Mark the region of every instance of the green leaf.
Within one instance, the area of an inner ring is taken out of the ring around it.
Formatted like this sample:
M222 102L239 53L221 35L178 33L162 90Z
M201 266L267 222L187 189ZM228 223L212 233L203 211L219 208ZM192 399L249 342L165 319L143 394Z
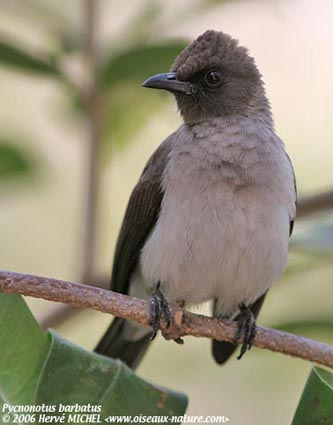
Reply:
M160 109L164 103L165 98L160 93L154 92L148 93L138 85L128 84L119 84L112 88L105 97L106 101L105 103L106 107L104 125L103 137L106 145L118 148L126 146L154 113Z
M139 84L127 83L120 83L109 88L105 88L103 93L104 103L104 110L102 124L102 137L106 155L104 159L108 160L109 154L114 149L124 148L146 124L147 120L151 118L165 104L167 99L171 100L171 97L166 93L151 90L149 92ZM66 117L72 119L82 119L85 115L84 105L82 103L76 92L69 92L72 110Z
M163 72L167 72L178 54L188 43L181 40L174 40L172 41L165 41L155 45L138 46L111 57L102 70L101 84L109 87L120 82L133 82L140 84L147 78L152 75Z
M13 177L21 176L25 176L33 171L35 165L29 155L20 148L14 145L9 142L4 141L0 141L0 180L7 180Z
M45 360L49 347L49 343L46 337L41 330L22 298L18 295L0 293L0 403L19 404L32 404L35 398L35 391L41 370Z
M319 424L328 425L333 425L333 372L316 367L313 368L306 384L293 420L292 425L315 425Z
M168 70L179 52L186 46L187 42L174 40L152 45L139 46L117 54L111 57L102 70L100 84L104 85L102 89L105 108L103 127L103 137L105 144L117 148L125 146L144 125L151 115L163 105L163 101L167 98L164 93L157 93L151 90L149 94L141 86L143 81L151 75ZM72 104L75 111L82 114L84 107L76 92L71 92Z
M34 56L18 47L13 45L8 42L0 41L0 64L13 67L19 71L35 73L41 74L49 76L56 76L60 74L56 66L46 59L44 59Z
M101 423L105 423L105 419L111 415L152 415L160 416L183 415L188 401L185 396L153 385L142 380L122 363L87 351L65 340L52 331L45 336L21 298L15 295L0 294L0 402L4 403L13 404L79 405L101 405ZM64 416L58 409L52 415L56 417ZM36 415L36 423L41 423ZM70 423L67 413L66 418Z
M61 338L53 332L50 332L51 348L39 385L36 400L37 404L56 404L60 403L67 404L101 404L104 417L111 415L137 415L141 414L171 415L175 412L183 412L186 404L185 397L167 390L163 390L141 380L125 365L119 361L113 361L102 356L90 353Z

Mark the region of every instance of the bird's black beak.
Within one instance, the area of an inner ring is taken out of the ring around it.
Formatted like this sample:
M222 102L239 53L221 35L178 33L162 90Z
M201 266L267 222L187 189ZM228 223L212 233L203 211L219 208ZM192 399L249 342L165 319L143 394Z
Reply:
M150 88L159 89L163 89L172 92L181 92L187 94L191 94L192 85L188 82L178 80L174 72L170 72L168 73L163 73L155 75L149 78L143 83L143 87Z

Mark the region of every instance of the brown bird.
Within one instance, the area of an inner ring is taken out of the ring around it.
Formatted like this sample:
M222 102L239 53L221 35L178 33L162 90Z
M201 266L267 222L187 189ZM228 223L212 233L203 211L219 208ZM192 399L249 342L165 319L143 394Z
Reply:
M144 82L144 87L168 90L174 94L184 123L161 144L149 160L130 198L117 244L111 282L111 290L150 300L151 323L153 330L119 318L115 319L96 348L97 352L115 358L119 358L133 368L139 363L151 340L157 334L162 314L169 321L168 303L184 302L187 306L201 303L209 300L213 302L213 315L239 321L239 335L245 338L239 358L251 347L255 333L255 322L268 289L281 277L287 263L288 239L292 231L296 207L296 192L292 165L281 140L275 133L270 108L260 73L248 51L227 34L211 30L205 32L177 57L170 72L153 76ZM212 352L217 363L223 364L236 349L237 343L213 341Z

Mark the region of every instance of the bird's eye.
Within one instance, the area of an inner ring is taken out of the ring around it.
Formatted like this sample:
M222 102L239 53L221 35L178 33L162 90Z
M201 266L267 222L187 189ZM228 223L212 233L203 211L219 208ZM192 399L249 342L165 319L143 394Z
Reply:
M217 87L221 84L222 78L222 73L218 70L211 70L206 73L204 78L206 83L208 87L212 88L216 88Z

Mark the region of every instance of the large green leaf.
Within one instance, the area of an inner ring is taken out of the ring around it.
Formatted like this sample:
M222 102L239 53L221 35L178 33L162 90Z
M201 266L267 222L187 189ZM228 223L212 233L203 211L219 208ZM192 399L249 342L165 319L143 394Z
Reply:
M9 142L3 141L0 140L0 180L7 180L10 178L20 176L25 176L33 171L35 165L29 155L20 148Z
M105 65L102 71L101 82L104 86L111 86L117 83L127 81L132 81L140 84L148 77L157 73L167 72L176 57L179 53L188 43L181 40L173 40L171 41L166 41L153 45L138 46L128 50L124 51L112 56Z
M154 386L138 378L132 371L119 361L112 361L102 356L90 353L61 338L51 331L51 348L38 388L36 400L37 404L56 404L60 403L67 404L101 404L104 418L110 415L137 415L141 414L148 415L171 415L183 412L186 404L185 397Z
M25 72L36 73L45 75L50 76L56 76L60 74L56 66L49 61L48 59L44 59L34 56L20 48L6 41L0 41L0 66L1 64L13 67L17 70Z
M321 424L326 425L333 425L333 372L314 367L312 370L305 387L293 420L292 425L317 425Z
M187 403L186 396L153 385L142 380L122 363L87 351L63 339L52 331L45 335L36 322L22 298L16 295L0 294L0 404L6 404L71 405L101 405L100 417L103 424L110 415L146 415L161 416L184 415ZM58 408L50 415L58 417L63 415ZM67 422L78 423L77 420L71 421L66 413ZM41 422L36 414L36 423Z
M21 297L17 295L5 294L0 293L0 404L4 403L15 404L31 404L35 398L35 391L40 373L49 349L49 343L46 337L41 330Z

